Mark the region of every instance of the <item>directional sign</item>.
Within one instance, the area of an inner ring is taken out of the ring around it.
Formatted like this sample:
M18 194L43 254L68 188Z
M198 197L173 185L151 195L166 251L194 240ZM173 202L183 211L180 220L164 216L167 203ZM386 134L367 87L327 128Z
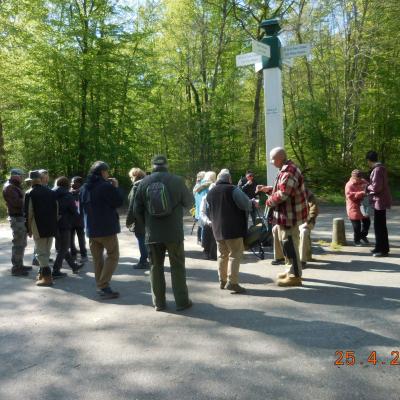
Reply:
M282 49L282 59L287 59L302 56L307 56L310 54L311 50L311 44L309 43L304 43L306 44L302 44L291 46L287 46Z
M237 56L236 57L236 66L241 67L239 66L244 66L262 62L262 58L261 55L252 52L250 53L241 54Z
M268 58L270 58L270 46L263 43L255 40L253 38L252 43L252 52Z

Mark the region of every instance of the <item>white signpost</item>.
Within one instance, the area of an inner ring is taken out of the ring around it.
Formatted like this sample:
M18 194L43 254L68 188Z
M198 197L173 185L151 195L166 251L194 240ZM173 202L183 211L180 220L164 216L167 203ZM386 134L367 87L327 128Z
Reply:
M252 40L252 52L236 56L236 66L242 66L254 64L255 70L257 72L263 69L264 90L265 126L266 145L267 171L267 179L268 185L273 185L278 171L273 165L269 164L269 154L272 149L276 147L284 147L283 111L282 84L280 61L288 65L293 65L293 57L308 56L311 51L311 45L307 43L293 46L289 46L278 50L274 57L273 67L268 66L264 68L263 61L266 62L271 56L271 50L270 46L264 43ZM272 31L268 31L274 24L280 29L279 24L274 20L270 20L266 22L266 33L270 35ZM276 30L272 34L278 42L277 35L278 30Z

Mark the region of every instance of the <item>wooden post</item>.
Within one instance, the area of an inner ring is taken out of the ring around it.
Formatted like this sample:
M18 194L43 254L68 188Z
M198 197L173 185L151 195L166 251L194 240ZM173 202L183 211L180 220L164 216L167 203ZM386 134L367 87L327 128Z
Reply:
M345 246L347 244L346 240L345 229L344 219L342 218L334 218L333 221L332 242L332 244L336 244Z

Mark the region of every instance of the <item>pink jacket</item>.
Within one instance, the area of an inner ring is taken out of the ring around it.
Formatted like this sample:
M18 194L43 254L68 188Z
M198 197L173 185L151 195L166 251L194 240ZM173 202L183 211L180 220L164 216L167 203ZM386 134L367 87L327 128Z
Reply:
M362 214L360 209L360 205L362 200L365 196L365 189L369 183L366 180L362 179L358 181L352 178L350 178L345 187L346 205L346 209L349 220L361 220L365 218Z

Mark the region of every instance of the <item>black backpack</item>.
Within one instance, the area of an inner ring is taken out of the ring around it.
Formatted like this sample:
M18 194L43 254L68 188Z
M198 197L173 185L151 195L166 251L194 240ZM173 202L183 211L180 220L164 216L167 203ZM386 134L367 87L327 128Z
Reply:
M154 217L160 218L165 217L171 215L173 209L171 203L170 195L166 186L162 181L156 181L149 184L146 190L146 207L149 214Z

